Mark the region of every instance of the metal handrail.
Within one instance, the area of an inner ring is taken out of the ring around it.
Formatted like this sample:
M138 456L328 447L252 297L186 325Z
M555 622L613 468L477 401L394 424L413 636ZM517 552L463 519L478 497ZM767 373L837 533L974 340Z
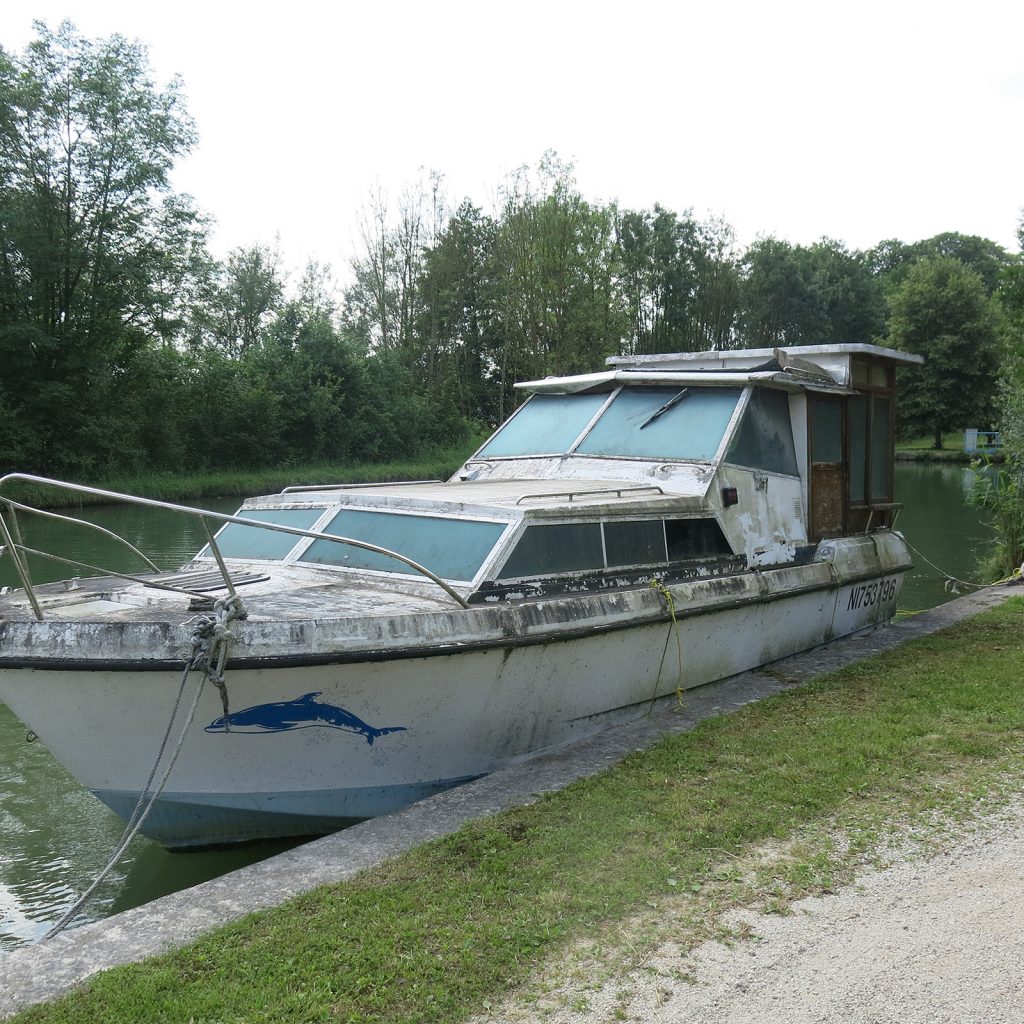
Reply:
M31 506L0 496L0 500L10 508L20 509L29 513L78 525L86 526L99 532L124 545L155 571L159 572L160 568L147 556L143 552L128 541L112 531L94 523Z
M516 500L515 504L520 505L528 501L553 498L566 498L571 502L575 500L577 496L584 498L606 494L613 494L617 497L621 497L625 493L632 493L646 491L655 491L660 495L666 494L660 485L636 485L627 487L615 488L611 487L581 491L572 491L550 492L522 495Z
M352 546L394 558L436 584L464 608L469 608L469 603L441 578L424 566L398 552L367 542L332 534L320 533L172 503L28 474L12 473L0 477L0 489L10 482L21 482L47 486L119 502L166 510L197 518L205 525L208 518L223 523L233 523L303 537L326 540ZM21 557L21 552L28 550L11 535L4 517L0 513L0 534L13 562L37 618L42 621L43 615L34 591L27 565ZM210 544L228 591L233 593L233 586L226 568L213 543ZM0 494L0 502L12 507L20 507L31 512L43 512L31 506L24 506ZM58 517L89 526L96 525L70 517ZM135 580L129 575L110 571L109 575ZM114 534L115 538L129 544Z
M364 482L362 483L330 484L320 485L291 485L284 488L280 493L284 494L291 493L350 490L383 486L378 482ZM425 480L402 481L388 482L389 487L444 483L439 479L423 479Z

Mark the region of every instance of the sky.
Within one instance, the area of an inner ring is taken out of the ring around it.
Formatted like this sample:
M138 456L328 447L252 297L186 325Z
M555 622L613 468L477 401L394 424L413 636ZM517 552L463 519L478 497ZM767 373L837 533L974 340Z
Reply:
M452 207L466 197L491 212L505 175L553 150L572 164L583 196L633 209L661 206L727 220L743 246L766 234L805 245L827 236L859 249L893 237L910 242L948 230L985 236L1015 252L1024 194L1024 4L1018 0L937 0L625 2L420 0L247 2L182 0L161 4L115 0L4 0L0 7L0 47L18 52L32 38L34 18L55 27L66 17L91 39L118 33L146 44L157 84L180 74L201 141L175 170L174 184L216 220L210 246L219 257L238 246L278 243L287 264L330 263L341 280L359 247L357 222L375 188L393 197L427 171L441 171Z

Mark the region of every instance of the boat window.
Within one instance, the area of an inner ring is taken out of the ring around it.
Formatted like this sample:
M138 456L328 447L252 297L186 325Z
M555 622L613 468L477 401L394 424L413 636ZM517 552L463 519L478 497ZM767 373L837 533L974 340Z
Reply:
M889 399L875 394L872 398L872 410L870 430L870 496L872 501L884 501L891 497L890 473L892 441L891 432L891 404Z
M666 560L665 525L660 519L647 521L609 522L604 523L604 533L608 567L655 564L663 564Z
M600 523L579 524L538 525L528 527L499 574L498 579L530 578L574 571L600 570L604 565Z
M571 447L608 398L607 394L566 395L544 394L534 396L520 408L478 454L476 458L553 454L562 454Z
M790 418L788 397L785 392L757 387L753 392L728 453L726 461L751 468L796 476L798 472Z
M868 398L862 394L848 399L849 457L849 498L851 502L861 502L865 499L867 446L867 414Z
M216 537L218 547L224 557L263 559L283 559L301 539L295 535L229 522ZM240 517L308 531L324 512L326 506L319 508L284 509L241 509L236 514ZM211 552L208 546L200 553L200 557L211 557Z
M505 528L505 524L472 520L381 512L359 509L342 509L330 522L323 532L371 543L398 552L429 569L441 578L471 581ZM394 558L371 551L327 540L316 540L301 556L299 561L409 574L416 571Z
M595 571L645 565L665 565L670 562L732 555L731 550L716 520L709 519L609 521L604 523L565 524L529 526L497 576L498 580L545 577L562 573Z
M690 387L683 392L679 387L629 387L621 390L577 449L581 454L661 459L712 459L717 451L741 393L739 388Z
M821 400L811 403L812 461L816 463L835 464L843 461L842 448L842 405L837 400Z
M731 555L732 551L717 521L711 518L669 520L665 522L669 561L671 562Z

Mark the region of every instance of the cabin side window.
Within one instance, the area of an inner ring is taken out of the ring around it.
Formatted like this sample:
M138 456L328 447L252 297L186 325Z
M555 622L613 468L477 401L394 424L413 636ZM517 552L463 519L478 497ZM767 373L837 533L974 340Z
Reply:
M524 578L568 572L600 569L603 565L602 537L600 523L529 526L499 573L498 579Z
M374 511L362 509L342 509L325 528L323 532L373 544L402 554L443 578L464 581L472 580L507 526L502 523ZM416 574L408 565L384 554L342 543L324 539L314 541L300 557L301 562L406 574Z
M666 566L672 563L729 556L733 554L717 521L710 518L697 519L610 521L603 523L529 525L497 576L497 580L530 579L572 572L594 572L650 566Z
M666 528L669 562L708 558L714 558L731 555L732 551L717 521L713 519L683 519L666 521Z
M281 560L294 548L301 538L295 535L228 522L217 535L216 542L223 557L268 560ZM310 530L313 525L324 513L327 506L316 508L241 509L235 514L239 517L302 530ZM213 557L208 544L197 557Z
M789 399L785 392L761 388L754 389L726 457L726 461L744 467L794 476L798 476L798 471L789 410Z
M665 528L661 520L623 522L609 521L604 524L604 533L607 563L608 567L659 564L666 562L666 551Z

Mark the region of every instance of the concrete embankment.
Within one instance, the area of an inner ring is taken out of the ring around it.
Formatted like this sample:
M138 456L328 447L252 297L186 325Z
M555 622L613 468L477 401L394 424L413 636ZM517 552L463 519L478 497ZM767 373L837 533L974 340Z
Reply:
M104 920L63 934L46 944L18 950L0 959L0 1016L62 994L99 971L186 944L204 932L253 911L274 906L317 885L340 881L425 841L454 832L466 822L533 801L539 793L556 790L577 779L609 768L630 752L650 746L666 735L687 731L698 722L803 683L816 676L898 646L912 638L934 632L1022 592L1019 587L983 591L865 635L849 638L740 676L687 693L685 707L660 710L630 725L607 731L584 742L528 761L391 815L312 842L287 853Z

